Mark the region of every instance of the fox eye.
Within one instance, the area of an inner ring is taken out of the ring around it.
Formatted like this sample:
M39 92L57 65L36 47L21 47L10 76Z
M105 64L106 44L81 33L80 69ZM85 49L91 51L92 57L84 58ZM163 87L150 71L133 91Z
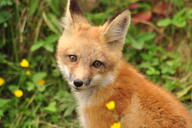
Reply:
M77 60L77 56L75 55L68 55L69 58L71 62L76 62Z
M100 61L97 60L93 62L92 66L96 68L98 68L102 66L103 65L105 65Z

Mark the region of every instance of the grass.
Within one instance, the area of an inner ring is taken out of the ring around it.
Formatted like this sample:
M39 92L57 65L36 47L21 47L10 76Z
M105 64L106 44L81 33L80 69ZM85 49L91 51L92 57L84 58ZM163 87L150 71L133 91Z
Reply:
M29 1L15 0L0 0L0 33L0 86L0 127L13 128L69 128L79 128L77 117L75 110L76 105L73 97L65 81L58 70L55 59L55 51L56 43L62 31L62 29L59 24L66 2L65 0L33 0ZM125 0L117 1L110 1L98 0L98 6L91 11L85 13L91 23L96 25L104 23L107 18L129 6L132 13L132 23L126 39L126 43L123 52L126 60L134 65L151 80L155 82L174 93L180 101L182 101L192 112L192 57L192 17L191 0L184 1L180 0L162 1L164 8L169 8L170 12L162 12L167 9L158 8L159 3L151 0L137 0L130 2ZM25 67L20 64L23 59L26 59L29 65ZM22 90L23 95L15 95L15 90ZM134 4L138 7L133 9ZM155 11L154 7L160 9ZM4 84L1 80L5 80Z

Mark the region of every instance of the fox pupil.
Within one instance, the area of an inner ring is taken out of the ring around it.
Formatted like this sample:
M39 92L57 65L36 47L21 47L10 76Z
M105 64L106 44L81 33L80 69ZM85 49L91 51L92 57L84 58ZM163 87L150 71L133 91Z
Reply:
M76 62L77 60L77 56L73 55L70 55L68 56L71 62Z
M96 60L97 61L94 61L92 65L96 68L98 68L102 66L104 64L100 61Z

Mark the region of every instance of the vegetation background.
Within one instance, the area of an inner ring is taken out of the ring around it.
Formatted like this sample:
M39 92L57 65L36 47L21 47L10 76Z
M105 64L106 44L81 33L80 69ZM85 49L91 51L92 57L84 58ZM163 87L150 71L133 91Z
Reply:
M58 39L62 31L60 24L60 18L64 15L64 11L66 0L0 0L0 90L0 128L80 128L76 118L76 114L74 110L76 106L72 95L66 83L57 69L55 57L55 47ZM131 9L132 15L132 23L127 36L124 51L124 58L135 66L150 79L167 89L173 92L180 101L182 101L192 112L192 1L190 0L101 0L78 0L81 6L91 23L95 25L101 24L114 14L127 8Z

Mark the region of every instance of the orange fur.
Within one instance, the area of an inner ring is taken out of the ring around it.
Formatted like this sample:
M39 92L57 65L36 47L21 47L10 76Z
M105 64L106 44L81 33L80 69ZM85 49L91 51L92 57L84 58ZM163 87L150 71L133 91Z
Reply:
M108 110L105 106L107 102L112 100L116 102L117 104L116 108L119 115L122 126L122 128L192 128L192 120L189 114L185 108L175 99L175 97L165 90L162 89L147 80L131 66L122 61L121 61L119 66L119 70L118 75L115 81L107 87L97 91L90 98L87 102L88 104L79 108L80 114L82 114L87 122L86 127L91 128L101 128L99 127L109 128L114 121L113 113Z
M122 53L121 53L127 31L130 21L130 16L129 11L126 10L107 22L102 26L98 27L90 25L77 7L75 0L69 0L68 3L66 14L64 21L64 27L65 29L58 43L57 50L57 55L56 55L59 68L68 82L78 102L78 107L77 109L81 123L84 128L109 128L115 122L114 113L106 108L105 104L110 101L115 101L118 118L121 124L121 128L192 128L192 118L182 104L178 102L174 96L167 91L147 80L143 75L139 73L130 65L121 60ZM78 87L74 83L74 82L76 79L80 80L84 83L88 83ZM103 64L99 67L94 67L93 63L99 60ZM70 55L74 55L77 59L74 61L70 61Z

